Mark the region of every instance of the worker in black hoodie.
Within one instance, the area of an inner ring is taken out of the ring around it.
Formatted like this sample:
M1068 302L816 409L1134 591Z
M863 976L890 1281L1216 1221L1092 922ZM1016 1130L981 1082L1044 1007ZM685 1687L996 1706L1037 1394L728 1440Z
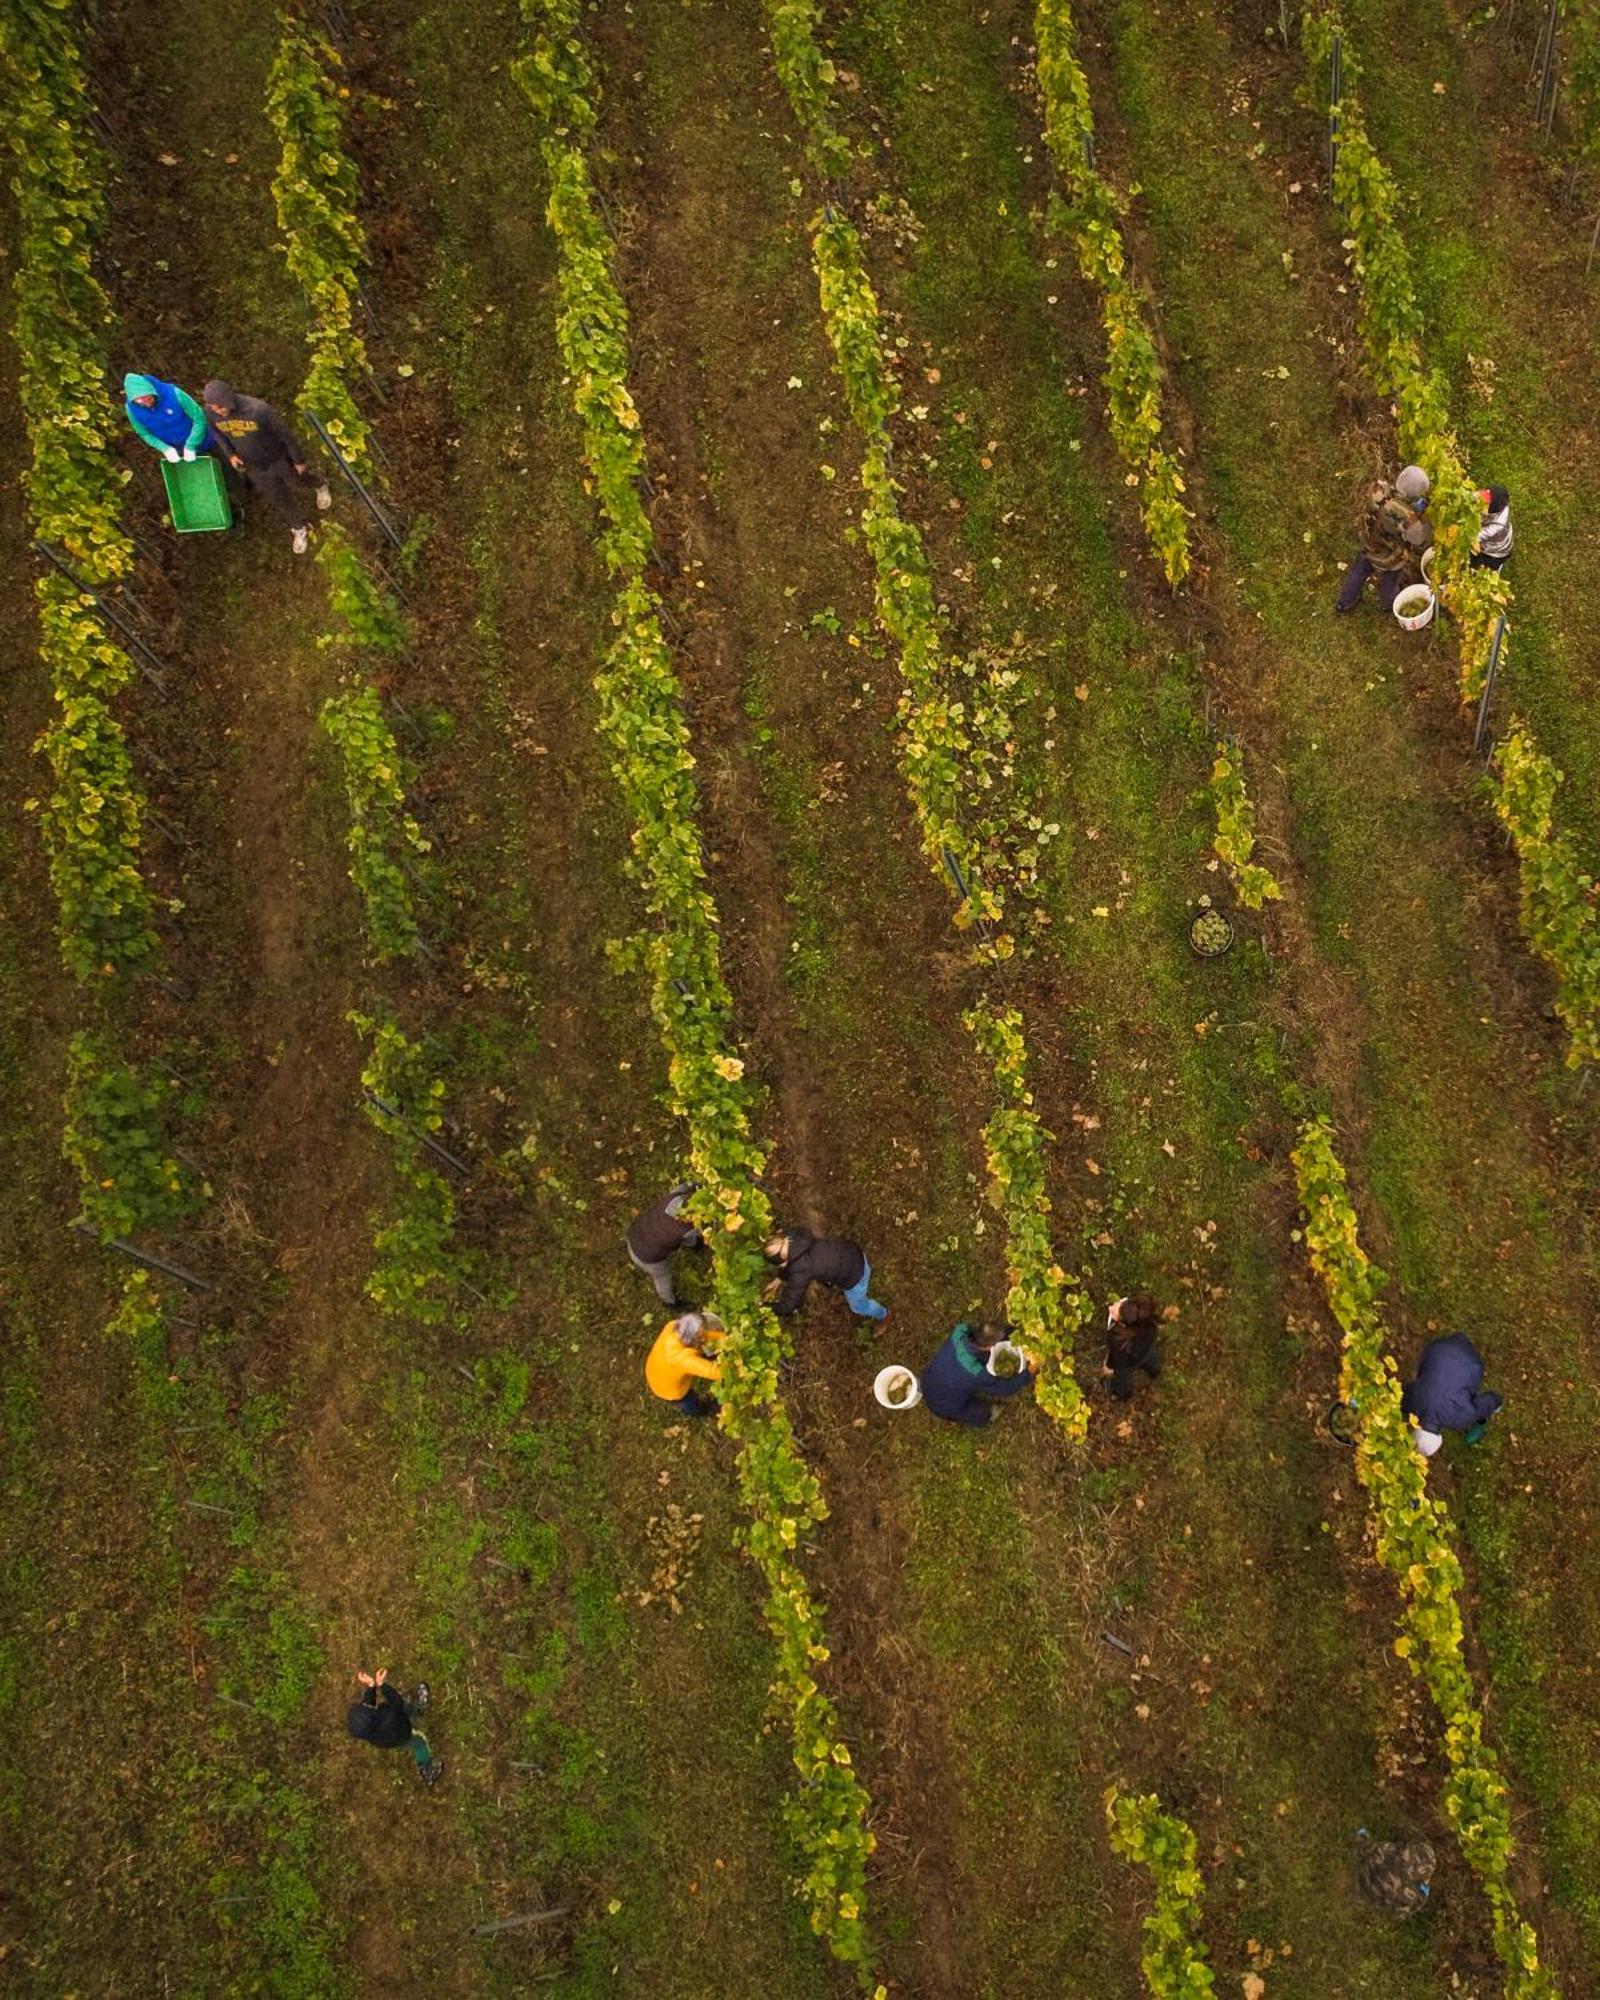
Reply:
M410 1747L421 1783L433 1785L444 1771L443 1760L433 1757L426 1737L414 1727L414 1718L426 1710L430 1697L427 1682L419 1682L409 1698L387 1681L387 1669L379 1667L374 1675L362 1671L356 1675L364 1690L362 1696L348 1707L347 1726L350 1734L379 1748Z
M871 1266L859 1244L847 1239L817 1236L801 1227L773 1235L763 1248L767 1261L777 1267L779 1275L767 1286L778 1318L787 1318L799 1310L812 1283L821 1283L838 1289L855 1316L883 1323L888 1317L888 1309L870 1296Z
M313 509L324 511L332 504L329 489L310 469L304 450L279 413L266 401L239 393L225 382L214 378L204 386L203 401L213 429L221 438L229 465L275 506L291 526L295 554L306 552Z

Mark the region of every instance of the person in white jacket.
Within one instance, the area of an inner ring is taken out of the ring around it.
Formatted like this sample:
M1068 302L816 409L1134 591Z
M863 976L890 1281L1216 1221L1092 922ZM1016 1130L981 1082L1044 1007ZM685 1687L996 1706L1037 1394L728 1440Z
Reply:
M1511 553L1514 539L1510 511L1510 494L1502 485L1478 490L1478 499L1484 510L1484 516L1471 559L1471 567L1499 571Z

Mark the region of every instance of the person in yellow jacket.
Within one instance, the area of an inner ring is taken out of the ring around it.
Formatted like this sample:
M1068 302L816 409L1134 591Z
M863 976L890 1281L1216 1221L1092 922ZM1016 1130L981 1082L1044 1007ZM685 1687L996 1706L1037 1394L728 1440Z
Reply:
M651 1393L684 1415L698 1417L714 1413L718 1407L717 1398L693 1387L696 1377L714 1383L720 1380L721 1366L702 1350L720 1341L724 1329L714 1313L685 1313L665 1323L645 1362L645 1378Z

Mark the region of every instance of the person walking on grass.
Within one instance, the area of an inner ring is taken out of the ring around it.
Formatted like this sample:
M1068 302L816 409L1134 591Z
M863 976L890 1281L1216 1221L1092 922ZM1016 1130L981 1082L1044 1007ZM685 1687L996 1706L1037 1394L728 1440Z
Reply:
M1428 475L1418 466L1405 467L1392 484L1380 480L1368 488L1364 499L1358 551L1348 567L1334 609L1339 614L1355 610L1369 580L1376 576L1378 600L1388 612L1414 565L1432 542L1432 530L1424 518L1430 486Z
M312 473L302 446L278 412L263 400L241 394L225 382L214 378L205 385L203 396L206 412L222 441L228 464L271 502L291 527L294 554L306 552L313 509L325 512L332 504L328 486Z
M1159 1334L1162 1313L1154 1296L1144 1292L1122 1297L1109 1309L1107 1321L1107 1352L1101 1375L1109 1380L1109 1393L1118 1400L1131 1399L1141 1371L1153 1382L1160 1374Z
M696 1389L696 1381L720 1382L721 1366L703 1351L722 1340L723 1326L714 1313L684 1313L664 1324L645 1362L645 1377L650 1393L685 1416L702 1417L713 1414L719 1407L717 1396Z
M800 1227L773 1235L764 1246L764 1256L779 1274L767 1284L765 1293L778 1317L787 1318L798 1312L813 1282L837 1289L854 1315L882 1324L888 1321L889 1310L869 1295L872 1268L860 1245L849 1239L820 1236Z
M1473 568L1486 568L1498 572L1512 552L1514 537L1510 512L1510 496L1508 490L1500 485L1478 491L1477 497L1485 512L1470 561Z
M408 1746L413 1753L420 1782L428 1786L437 1782L445 1768L443 1760L433 1757L426 1737L414 1727L415 1718L427 1710L431 1694L426 1682L419 1681L410 1697L388 1682L386 1668L378 1668L375 1673L358 1672L356 1677L365 1692L348 1708L347 1725L350 1735L384 1750Z
M1471 1340L1461 1332L1432 1339L1423 1350L1415 1377L1403 1388L1401 1408L1413 1425L1413 1443L1426 1459L1439 1451L1446 1431L1463 1432L1469 1445L1480 1441L1492 1416L1504 1405L1501 1395L1483 1388L1484 1362Z
M705 1247L700 1230L681 1213L689 1196L696 1191L696 1182L684 1180L635 1218L626 1234L626 1247L631 1264L649 1278L662 1304L673 1310L679 1305L670 1260L679 1251Z
M200 404L179 386L150 375L129 372L124 377L125 414L136 436L171 463L192 462L202 455L225 456L222 445Z
M1036 1375L1025 1359L1014 1375L991 1373L989 1365L994 1348L1008 1339L1011 1330L1004 1322L966 1320L959 1322L920 1376L923 1401L936 1417L968 1427L984 1427L992 1421L994 1403L1015 1396L1033 1384Z

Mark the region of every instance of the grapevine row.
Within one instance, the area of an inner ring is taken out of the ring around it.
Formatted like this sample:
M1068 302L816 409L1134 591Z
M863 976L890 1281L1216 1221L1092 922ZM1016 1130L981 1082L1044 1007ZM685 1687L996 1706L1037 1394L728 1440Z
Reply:
M1203 1883L1197 1863L1195 1835L1185 1822L1164 1812L1154 1794L1130 1795L1113 1784L1104 1795L1110 1844L1120 1856L1149 1870L1155 1886L1155 1905L1142 1924L1145 1946L1140 1963L1153 2000L1191 2000L1216 1993L1215 1977L1198 1934Z
M1082 1438L1087 1432L1088 1406L1073 1373L1073 1332L1092 1317L1091 1301L1055 1260L1050 1238L1051 1203L1046 1191L1045 1148L1052 1140L1032 1109L1022 1019L1014 1009L984 1006L967 1012L963 1021L993 1065L999 1103L986 1124L983 1135L995 1202L1006 1221L1006 1254L1010 1284L1004 1308L1024 1347L1041 1364L1035 1399L1070 1438Z
M109 399L105 368L110 305L92 267L93 240L105 217L105 166L84 127L88 80L66 16L33 0L20 0L0 16L0 43L18 220L18 254L14 288L20 395L32 453L23 488L33 534L63 550L90 587L105 591L131 572L134 550L121 520L121 488L127 477L109 448ZM133 662L107 634L90 599L53 572L36 582L43 655L57 709L41 740L54 780L43 814L63 957L73 977L86 984L148 970L156 960L155 903L140 864L146 801L112 702L134 677Z
M368 426L354 399L350 382L368 371L365 343L355 324L361 276L367 257L365 234L356 211L359 191L356 167L344 149L340 90L334 79L342 63L336 49L286 10L268 82L266 109L281 150L271 186L288 268L308 301L310 366L297 401L301 411L317 416L358 471L367 463Z
M1242 752L1235 746L1219 742L1209 784L1218 822L1213 848L1228 871L1243 906L1258 911L1266 901L1281 899L1282 889L1270 872L1252 860L1255 844L1255 816L1244 778Z
M357 210L359 187L355 165L344 149L336 49L286 11L269 78L266 108L280 147L272 188L286 263L307 300L310 367L296 401L301 412L319 419L355 468L368 469L368 427L351 393L351 379L368 369L365 342L355 326L355 305L368 250ZM339 751L350 813L351 878L361 897L370 946L380 961L411 954L420 941L405 868L427 854L428 843L404 805L404 765L376 688L367 682L348 683L324 705L320 725ZM345 531L332 523L318 534L318 560L327 581L336 630L324 644L392 655L404 647L400 614Z
M1569 156L1569 193L1578 176L1600 156L1600 4L1595 0L1560 0L1560 13L1566 30L1566 60L1567 148Z
M0 70L16 168L12 181L19 221L15 326L21 395L32 455L23 490L35 536L61 549L91 588L111 589L133 568L133 548L122 522L122 472L108 446L105 352L112 309L93 269L93 240L105 217L104 164L83 126L88 79L65 17L26 3L0 16ZM57 713L41 739L54 779L43 817L62 955L69 970L102 1004L121 1000L129 977L152 970L158 958L154 897L142 871L142 827L147 805L113 701L135 676L132 660L107 634L90 599L52 571L37 581L41 656L50 676ZM170 1091L121 1059L105 1004L101 1023L75 1034L69 1051L63 1153L79 1174L82 1204L78 1219L104 1241L175 1221L196 1189L168 1151L162 1113Z
M1401 1384L1377 1307L1384 1274L1370 1263L1359 1243L1357 1220L1327 1119L1306 1121L1292 1156L1309 1255L1342 1333L1341 1397L1358 1412L1357 1473L1367 1493L1378 1559L1397 1580L1403 1606L1395 1650L1427 1688L1441 1719L1449 1768L1444 1797L1446 1815L1490 1901L1496 1950L1507 1971L1506 1992L1517 2000L1556 2000L1557 1986L1539 1964L1536 1934L1519 1913L1510 1877L1513 1848L1507 1787L1494 1751L1484 1742L1484 1720L1463 1654L1462 1572L1448 1509L1427 1491L1426 1463L1416 1449L1401 1404Z
M584 458L601 517L600 552L619 589L611 617L616 631L597 679L601 728L632 825L632 865L654 926L641 945L655 1018L666 1048L671 1099L687 1130L690 1171L699 1186L693 1210L712 1250L718 1309L724 1321L721 1425L737 1442L738 1484L750 1519L743 1538L766 1583L765 1616L778 1650L773 1694L785 1711L801 1788L784 1809L806 1867L803 1891L813 1927L837 1957L864 1972L871 1952L864 1915L869 1803L816 1670L828 1657L821 1609L795 1557L797 1546L827 1511L819 1483L799 1453L777 1386L788 1339L760 1296L767 1270L760 1250L773 1218L758 1179L766 1156L751 1134L754 1091L734 1050L733 1021L698 827L699 801L680 690L662 627L660 602L644 579L653 537L640 494L646 468L638 417L628 386L628 316L611 269L611 247L590 176L585 143L596 125L597 84L579 34L580 0L520 0L532 45L515 60L514 73L541 125L541 151L551 184L548 217L558 248L557 338L581 427Z
M407 956L418 950L420 936L406 867L424 861L432 845L406 808L406 769L376 687L360 682L328 698L321 711L320 726L339 751L350 818L347 845L352 858L350 876L361 896L369 944L380 961Z
M1314 80L1321 86L1337 38L1343 62L1333 192L1350 233L1352 266L1361 283L1363 330L1380 385L1396 404L1401 450L1427 471L1440 587L1460 627L1462 699L1472 701L1481 696L1497 626L1511 599L1503 576L1470 565L1482 513L1451 428L1444 379L1424 361L1424 330L1408 250L1396 218L1399 198L1394 179L1370 142L1356 89L1360 74L1337 8L1326 7L1307 15L1303 34ZM1510 735L1500 750L1495 809L1519 852L1522 922L1530 943L1557 975L1556 1007L1569 1032L1568 1064L1600 1059L1600 917L1594 877L1581 866L1569 835L1554 831L1550 809L1563 775L1536 743L1527 721L1513 715Z
M272 186L288 264L306 297L311 365L296 402L303 413L318 416L350 462L370 473L367 426L351 393L351 377L368 369L364 340L354 326L354 304L367 252L355 165L344 151L338 51L286 11L269 84L268 108L281 148ZM451 1245L457 1210L455 1189L436 1164L426 1139L442 1125L443 1082L428 1073L426 1054L381 1006L347 1015L364 1043L363 1086L368 1117L388 1140L399 1189L398 1213L375 1217L374 1262L364 1289L380 1311L427 1325L442 1323L474 1260ZM350 818L346 839L370 956L380 963L411 956L422 947L411 880L432 846L406 805L407 768L375 683L351 674L320 709L319 727L338 752ZM342 528L330 523L319 532L317 558L328 587L332 628L319 643L336 654L394 656L404 651L405 629L398 604Z
M964 826L963 803L974 778L982 785L986 778L964 702L946 692L951 674L920 531L900 513L888 422L900 404L859 231L847 217L829 208L812 223L812 244L823 318L851 414L864 445L862 528L873 563L877 618L898 650L903 689L899 710L902 764L926 858L940 878L957 877L956 927L981 931L973 958L989 967L1013 954L1016 942L1007 927L1004 873L1015 874L1004 843L989 840L983 850ZM1038 1399L1071 1439L1083 1438L1089 1409L1073 1375L1069 1332L1081 1300L1050 1251L1042 1156L1049 1137L1031 1106L1020 1017L984 997L963 1019L992 1064L998 1105L985 1130L993 1190L1006 1223L1009 1314L1043 1368ZM834 122L829 92L835 73L818 46L816 0L765 0L777 70L819 175L832 180L848 161L848 149ZM1037 846L1024 850L1024 868L1036 867Z
M1088 81L1077 57L1075 29L1068 0L1039 0L1035 22L1037 76L1043 102L1043 127L1047 148L1072 197L1065 211L1084 279L1100 294L1108 360L1105 383L1112 440L1141 490L1141 513L1147 535L1171 586L1177 586L1189 574L1190 560L1183 482L1176 455L1162 445L1161 370L1155 341L1140 294L1130 276L1122 223L1125 200L1094 164L1094 123Z
M467 1278L472 1260L451 1245L457 1206L454 1188L436 1165L426 1140L443 1127L444 1081L430 1073L426 1052L390 1018L353 1012L348 1018L371 1050L361 1076L370 1118L391 1142L395 1166L407 1192L399 1216L380 1225L375 1240L377 1261L364 1286L369 1298L386 1314L432 1325L446 1319L454 1286Z

